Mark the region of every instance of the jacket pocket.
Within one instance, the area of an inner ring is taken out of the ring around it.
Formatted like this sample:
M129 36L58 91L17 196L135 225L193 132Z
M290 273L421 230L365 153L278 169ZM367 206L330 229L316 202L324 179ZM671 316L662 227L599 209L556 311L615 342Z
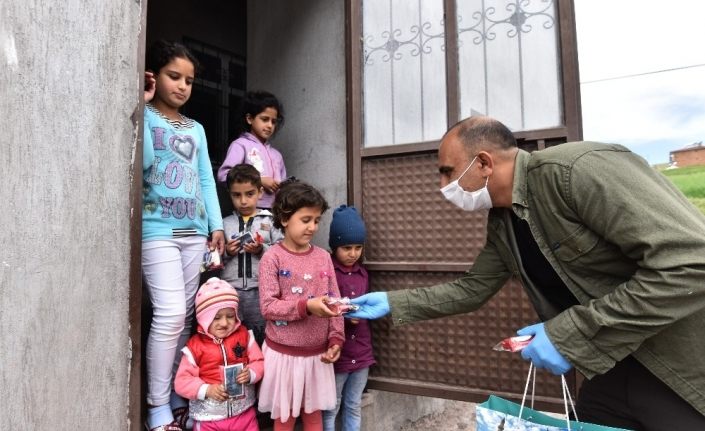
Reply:
M601 238L585 226L581 225L572 233L563 239L553 244L551 247L556 257L562 261L569 262L579 258L594 249Z

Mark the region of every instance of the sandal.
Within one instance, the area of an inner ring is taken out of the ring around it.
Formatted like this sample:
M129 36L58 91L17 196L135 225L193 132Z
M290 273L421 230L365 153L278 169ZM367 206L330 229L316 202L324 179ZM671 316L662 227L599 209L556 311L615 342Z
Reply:
M189 419L189 411L188 407L179 407L171 411L174 418L174 422L180 426L182 430L187 430L187 423Z
M183 431L182 427L175 421L173 423L158 426L150 429L147 423L145 421L145 428L149 431Z

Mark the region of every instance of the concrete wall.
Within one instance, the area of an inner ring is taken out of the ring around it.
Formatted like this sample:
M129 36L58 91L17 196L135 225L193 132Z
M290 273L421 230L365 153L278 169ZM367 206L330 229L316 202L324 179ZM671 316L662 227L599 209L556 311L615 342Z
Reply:
M344 1L302 0L283 8L280 0L250 0L247 5L248 17L248 90L260 89L270 91L277 95L284 104L286 116L286 124L272 142L283 154L288 173L308 182L319 188L333 208L347 200L346 145L345 48ZM331 211L327 211L315 240L315 244L327 247L328 230Z
M475 411L476 404L466 402L373 390L363 393L361 431L397 430L404 431L426 431L430 430L447 431L455 430L460 431L475 431L476 426Z
M0 116L4 138L0 158L2 169L0 240L0 419L1 428L22 430L127 429L130 345L128 337L128 310L131 209L129 205L132 160L137 130L130 119L139 102L138 46L142 5L137 1L71 0L54 3L36 0L8 0L0 3Z

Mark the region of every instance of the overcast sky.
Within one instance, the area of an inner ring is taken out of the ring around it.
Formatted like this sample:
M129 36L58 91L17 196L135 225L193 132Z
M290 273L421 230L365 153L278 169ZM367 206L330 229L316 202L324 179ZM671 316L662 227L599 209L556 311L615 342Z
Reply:
M703 25L705 14L705 1L693 0L671 0L667 2L650 2L631 0L575 0L581 87L584 139L621 143L644 157L652 164L667 162L670 151L698 141L705 141L705 32Z

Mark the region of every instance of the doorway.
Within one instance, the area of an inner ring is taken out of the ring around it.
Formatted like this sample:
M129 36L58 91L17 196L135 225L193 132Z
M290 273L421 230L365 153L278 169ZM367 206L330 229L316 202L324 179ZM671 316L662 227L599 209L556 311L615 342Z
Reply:
M146 8L145 52L156 40L163 39L178 42L188 47L197 58L200 64L193 87L191 98L181 111L186 116L198 121L204 128L208 144L208 151L214 175L223 161L230 142L234 139L241 101L246 91L247 15L247 1L211 2L201 3L185 0L148 0ZM131 324L140 327L141 345L134 351L137 357L140 379L131 383L131 405L140 407L130 411L131 429L141 429L145 415L146 371L144 355L152 314L152 310L148 295L143 292L133 306L140 309L139 314L131 312ZM232 210L223 188L218 187L218 197L223 213ZM202 280L215 274L203 273ZM135 266L139 271L140 265L138 258Z

